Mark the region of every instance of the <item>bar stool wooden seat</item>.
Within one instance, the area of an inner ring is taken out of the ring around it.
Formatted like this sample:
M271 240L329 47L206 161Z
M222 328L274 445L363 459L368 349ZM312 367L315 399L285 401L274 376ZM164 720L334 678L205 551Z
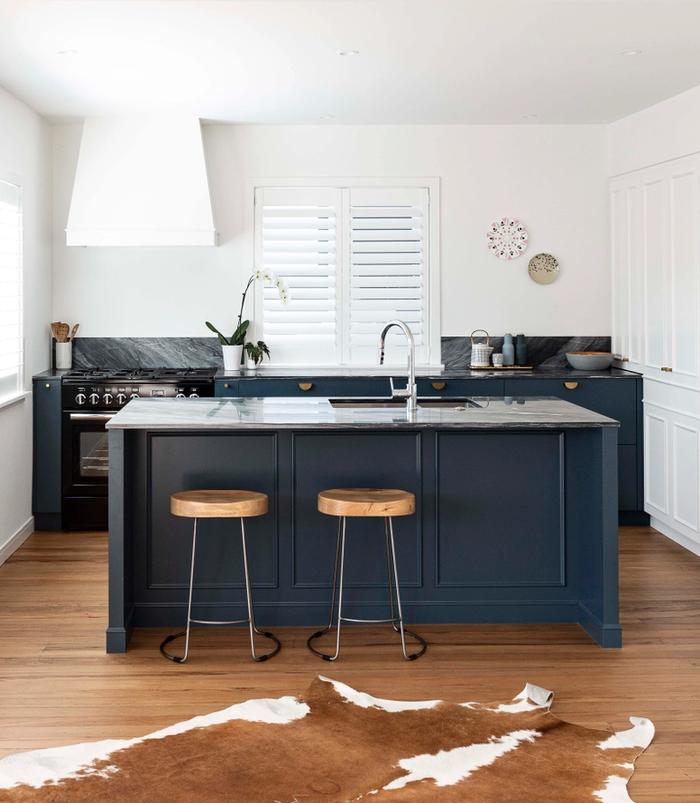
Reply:
M338 517L338 526L330 617L328 626L312 634L307 640L307 645L313 653L327 661L335 661L339 657L341 626L343 622L360 623L391 623L395 632L400 634L403 657L407 660L415 660L425 653L428 645L423 638L404 627L393 528L393 517L412 515L415 511L415 497L413 493L396 489L345 488L325 490L318 494L318 509L321 513ZM348 517L375 517L384 519L384 533L387 564L390 614L389 619L361 619L342 616L344 568L346 536L346 521ZM329 655L316 649L313 644L314 640L331 631L335 624L336 630L336 647L334 655ZM409 654L406 647L405 635L412 636L420 645L418 651ZM334 623L336 596L338 612Z
M254 661L265 661L278 653L281 646L279 641L272 633L259 630L255 624L247 552L244 518L265 515L268 511L268 498L266 494L254 491L242 490L191 490L177 492L171 496L170 510L172 515L193 519L193 532L186 630L166 637L160 645L160 651L167 658L177 663L184 663L188 658L191 624L222 625L247 624L249 628L251 652ZM198 520L203 518L239 518L241 526L241 540L248 615L246 619L227 621L218 621L194 619L191 616L193 594ZM272 650L264 654L257 654L255 644L255 634L264 637L275 643ZM184 655L177 656L167 651L165 646L185 635Z

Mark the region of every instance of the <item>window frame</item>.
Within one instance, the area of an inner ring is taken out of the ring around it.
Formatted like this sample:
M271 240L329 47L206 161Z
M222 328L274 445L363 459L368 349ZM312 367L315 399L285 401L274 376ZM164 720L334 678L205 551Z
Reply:
M25 199L24 186L21 175L10 171L0 170L0 181L17 188L19 199L20 233L19 294L18 312L19 318L19 336L20 344L17 368L17 386L14 391L0 396L0 410L23 400L27 397L26 378L25 329L25 311L24 307L25 291L25 227L24 223L25 205Z
M246 231L250 236L249 251L252 256L253 270L258 268L260 257L260 241L257 230L256 190L270 188L328 188L342 191L357 188L422 188L428 191L428 218L427 235L428 279L425 312L427 319L427 361L420 362L418 367L423 368L437 369L442 367L441 352L441 302L440 298L441 278L440 247L440 177L344 176L288 177L267 177L248 181L246 188ZM341 341L338 345L338 361L333 365L350 369L377 368L377 364L367 364L346 362L347 340L349 336L348 311L344 302L346 277L348 269L347 243L342 240L342 271L338 315L341 322ZM254 320L262 321L262 289L256 285L254 295ZM283 363L288 368L312 368L312 362L300 363ZM343 209L343 218L349 210Z

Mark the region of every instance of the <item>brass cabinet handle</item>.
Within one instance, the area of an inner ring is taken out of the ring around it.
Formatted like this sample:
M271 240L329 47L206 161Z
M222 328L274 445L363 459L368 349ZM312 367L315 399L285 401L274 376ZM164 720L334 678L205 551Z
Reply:
M313 383L309 382L301 382L299 383L298 384L298 388L302 391L306 392L312 389L313 387Z
M577 388L579 384L578 382L570 382L568 381L563 383L565 388L569 390L573 390Z
M672 372L672 367L666 366L662 366L660 370L663 372Z
M46 383L45 386L46 389L50 389L51 386L50 383Z
M224 383L223 387L226 389L228 389L230 388L230 384L228 383Z
M446 382L432 382L431 385L433 389L437 391L441 391L445 389L446 385Z

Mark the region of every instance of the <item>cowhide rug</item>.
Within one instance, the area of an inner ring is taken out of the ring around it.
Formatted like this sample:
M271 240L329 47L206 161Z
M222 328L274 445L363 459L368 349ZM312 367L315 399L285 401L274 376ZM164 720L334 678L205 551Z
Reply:
M632 728L616 733L594 730L563 722L549 712L553 693L530 684L510 702L453 704L439 701L402 702L375 698L332 680L319 676L302 697L252 700L132 740L109 740L27 752L0 759L0 800L12 803L158 801L178 802L239 801L246 803L310 803L317 801L437 801L467 801L478 803L601 801L608 803L630 801L626 788L637 757L652 741L654 728L648 719L631 718Z

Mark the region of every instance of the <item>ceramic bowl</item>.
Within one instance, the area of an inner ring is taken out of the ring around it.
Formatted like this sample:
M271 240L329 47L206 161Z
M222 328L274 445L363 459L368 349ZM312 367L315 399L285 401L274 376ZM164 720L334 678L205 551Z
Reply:
M607 369L611 366L613 359L612 353L606 352L570 352L566 353L566 357L569 364L572 368L579 370L603 370Z

